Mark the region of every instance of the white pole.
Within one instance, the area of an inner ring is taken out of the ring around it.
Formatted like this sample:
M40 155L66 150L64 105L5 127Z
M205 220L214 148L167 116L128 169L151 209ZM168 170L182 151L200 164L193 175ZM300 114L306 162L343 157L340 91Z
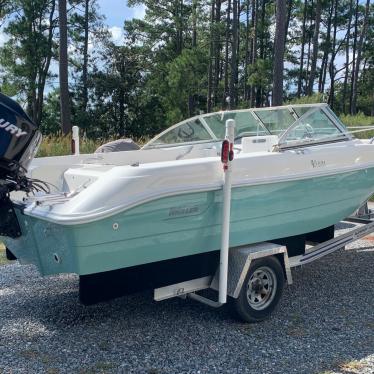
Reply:
M235 122L232 118L226 121L226 132L225 139L229 142L228 156L223 162L224 177L223 192L223 202L222 225L221 247L220 254L219 290L219 302L223 304L227 302L227 289L228 267L229 244L230 222L231 197L232 173L233 150L235 127Z
M77 126L73 126L72 129L72 138L74 145L74 155L79 155L80 153L80 146L79 131L79 127Z

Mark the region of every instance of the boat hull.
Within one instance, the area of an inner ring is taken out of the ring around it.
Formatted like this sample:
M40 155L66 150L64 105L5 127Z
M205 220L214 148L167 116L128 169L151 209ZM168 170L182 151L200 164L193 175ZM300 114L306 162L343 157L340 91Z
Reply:
M71 225L60 225L23 214L20 208L16 209L23 236L17 239L3 238L7 246L22 263L31 263L36 265L42 275L62 273L91 274L219 250L221 231L222 190L216 190L171 196L151 201L101 220L83 224ZM374 168L370 168L337 174L290 181L235 187L232 192L232 207L230 237L230 246L236 246L298 235L322 229L338 222L355 211L374 191Z

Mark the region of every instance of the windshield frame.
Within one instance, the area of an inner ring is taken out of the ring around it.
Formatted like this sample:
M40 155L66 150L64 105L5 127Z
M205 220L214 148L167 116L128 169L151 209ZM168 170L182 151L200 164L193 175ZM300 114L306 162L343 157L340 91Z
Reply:
M273 107L255 108L232 110L213 112L197 115L182 121L166 129L152 139L141 148L146 149L179 147L194 144L207 144L221 142L224 138L217 137L206 120L206 118L215 115L219 115L223 116L232 113L241 113L246 112L251 115L258 125L258 133L260 129L270 135L277 135L279 139L277 147L279 149L294 148L316 144L340 141L349 140L353 138L347 129L338 119L326 103L317 103L313 104L299 104L279 106ZM340 132L334 137L327 137L323 139L310 140L302 139L291 144L281 143L285 138L302 120L306 118L312 113L320 109ZM198 119L200 123L212 139L172 143L155 144L159 138L178 127ZM281 133L277 134L273 134L257 114L257 112L280 110L288 110L295 120ZM310 108L303 115L299 116L296 111L295 108ZM246 135L240 136L238 133L235 137L246 137ZM247 135L251 137L257 135Z
M352 136L343 124L342 124L330 113L331 109L329 108L328 104L312 105L310 110L309 110L297 119L279 138L277 149L285 149L298 148L313 145L343 141L351 140ZM335 127L336 127L339 132L338 134L334 134L330 136L326 136L325 138L318 139L312 140L314 139L302 139L287 143L285 140L290 133L304 120L317 111L321 110Z
M179 147L194 144L200 144L216 142L220 141L211 130L204 120L203 121L202 115L196 115L198 116L191 117L176 124L166 129L162 132L153 138L140 149L144 149L165 148L172 147ZM166 144L168 143L157 144L157 140L162 137L169 132L173 131L174 129L184 125L189 122L196 121L194 120L199 120L201 124L207 132L211 137L211 139L195 141L191 141Z

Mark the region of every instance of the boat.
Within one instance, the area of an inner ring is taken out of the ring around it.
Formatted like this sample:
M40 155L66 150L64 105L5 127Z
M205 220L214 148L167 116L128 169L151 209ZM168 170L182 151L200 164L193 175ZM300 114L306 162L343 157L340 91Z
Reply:
M143 274L151 272L155 264L180 263L177 273L186 268L185 263L195 258L193 269L209 268L210 261L217 261L221 242L223 172L221 160L221 150L227 119L235 120L235 140L233 149L231 210L229 246L234 247L267 241L287 245L290 257L302 253L308 240L316 242L334 237L334 225L357 210L374 192L374 145L368 140L355 139L327 104L306 104L224 111L199 115L174 125L152 139L139 150L40 158L34 158L40 139L39 131L21 108L2 95L0 99L0 194L1 198L0 237L10 254L24 264L34 264L42 275L74 273L82 278L127 269L143 270ZM159 274L169 273L166 266Z

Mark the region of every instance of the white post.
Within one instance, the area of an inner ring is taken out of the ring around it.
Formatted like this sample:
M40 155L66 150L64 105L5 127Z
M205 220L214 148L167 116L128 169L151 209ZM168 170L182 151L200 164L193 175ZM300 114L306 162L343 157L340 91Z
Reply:
M226 304L227 296L228 261L229 249L230 219L231 199L231 188L232 182L231 177L232 171L233 149L235 129L235 122L232 118L226 121L226 133L222 153L222 158L224 174L223 195L222 233L221 240L220 261L219 284L219 303ZM224 154L225 150L225 141L226 143L226 151L226 155Z
M77 126L73 126L72 129L72 137L73 145L74 155L79 155L80 153L80 146L79 131L79 127Z

